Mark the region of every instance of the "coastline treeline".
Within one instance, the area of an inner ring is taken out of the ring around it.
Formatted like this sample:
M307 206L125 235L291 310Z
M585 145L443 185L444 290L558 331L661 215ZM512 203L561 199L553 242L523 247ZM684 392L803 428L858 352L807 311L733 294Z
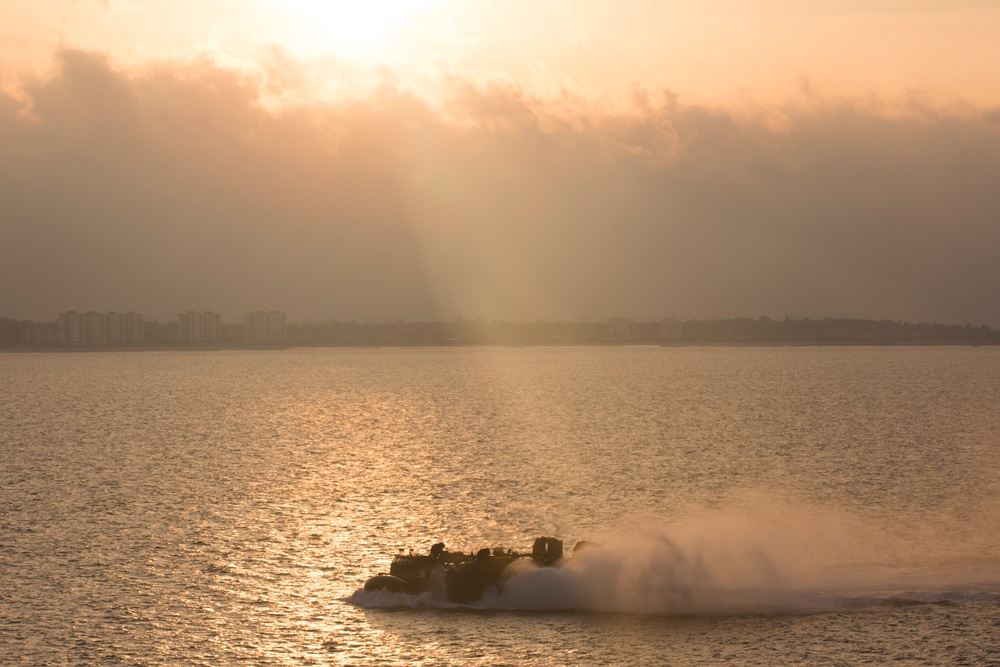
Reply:
M774 319L765 316L756 318L633 321L617 318L603 322L570 322L548 321L520 322L457 318L445 321L419 322L364 322L336 320L294 323L287 326L287 339L279 347L300 346L477 345L591 345L624 344L687 345L698 344L798 345L1000 345L1000 331L985 326L953 325L842 318L794 318ZM40 346L26 333L56 324L0 317L0 345L7 347ZM176 322L146 321L144 340L130 347L169 346L187 347L199 345L180 343ZM225 332L222 340L212 346L238 345L244 340L238 332ZM41 347L73 347L66 343ZM241 325L224 325L228 329Z
M700 320L629 321L625 324L608 322L563 322L539 321L527 323L458 319L441 322L422 322L366 323L334 321L288 325L288 341L320 345L387 344L661 344L670 345L697 344L829 344L905 345L912 344L1000 345L1000 331L983 326L921 323L915 324L885 320L846 319L840 318L775 320L768 317Z

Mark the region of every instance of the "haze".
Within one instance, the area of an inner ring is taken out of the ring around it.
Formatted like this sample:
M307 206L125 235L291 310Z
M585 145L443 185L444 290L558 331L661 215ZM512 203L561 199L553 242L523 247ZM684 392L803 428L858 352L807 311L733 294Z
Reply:
M436 319L460 316L522 320L639 317L832 316L1000 325L1000 8L995 3L886 0L800 3L673 2L322 2L60 1L25 3L2 0L0 34L0 316L52 320L61 310L137 310L154 319L193 309L231 313L278 308L291 319Z

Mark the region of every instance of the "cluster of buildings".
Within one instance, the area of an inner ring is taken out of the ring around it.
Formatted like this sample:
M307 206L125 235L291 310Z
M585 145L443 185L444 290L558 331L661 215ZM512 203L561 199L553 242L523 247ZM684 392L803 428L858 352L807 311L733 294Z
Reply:
M133 312L121 313L115 312L99 313L94 311L84 312L69 311L59 315L58 320L53 324L21 329L21 342L37 344L130 344L144 342L144 319L142 314Z
M246 341L251 342L276 342L285 341L287 336L285 313L274 311L267 312L257 311L245 315L244 321Z
M207 342L222 342L222 334L221 314L212 312L201 312L190 311L179 314L178 338L180 342L196 343Z
M287 341L286 315L278 311L246 313L240 325L223 325L221 314L212 312L199 312L191 311L180 314L177 322L164 324L154 321L146 321L141 313L87 312L68 311L60 314L56 322L31 326L21 329L20 338L23 343L47 345L69 344L74 345L104 345L154 343L212 343L235 342L270 343Z
M843 345L1000 345L1000 332L986 327L866 320L844 318L815 320L790 318L775 321L768 317L681 321L671 316L658 321L634 321L619 316L600 322L573 321L569 322L535 321L529 322L487 321L457 317L449 321L411 322L328 321L287 324L285 313L257 311L245 314L239 323L224 324L220 313L188 311L179 315L176 321L147 320L139 313L65 312L55 322L37 322L0 317L0 345L46 345L90 349L101 346L206 346L283 347L287 344L301 346L486 345L684 345L688 344Z
M230 327L223 327L220 313L188 311L179 315L178 341L184 343L214 343L235 341L257 343L268 343L283 342L287 340L286 313L275 311L266 312L260 311L248 313L244 316L242 325L235 325L241 330L234 336Z

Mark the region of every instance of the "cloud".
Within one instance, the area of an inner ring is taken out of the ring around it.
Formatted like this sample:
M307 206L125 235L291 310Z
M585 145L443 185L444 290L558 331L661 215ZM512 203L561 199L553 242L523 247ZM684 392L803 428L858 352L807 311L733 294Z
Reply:
M0 279L0 313L48 320L64 309L137 309L152 317L174 318L180 310L211 308L234 316L250 308L280 308L294 319L483 317L536 318L782 315L881 317L1000 325L1000 269L992 256L999 243L1000 130L990 109L936 108L911 101L891 108L878 102L826 99L819 92L779 107L731 109L687 104L670 92L638 87L627 105L536 95L513 79L454 76L433 104L387 81L362 97L281 107L263 103L298 81L288 61L255 70L227 69L207 59L165 62L132 70L119 69L99 53L63 51L55 76L25 86L30 115L11 98L0 99Z

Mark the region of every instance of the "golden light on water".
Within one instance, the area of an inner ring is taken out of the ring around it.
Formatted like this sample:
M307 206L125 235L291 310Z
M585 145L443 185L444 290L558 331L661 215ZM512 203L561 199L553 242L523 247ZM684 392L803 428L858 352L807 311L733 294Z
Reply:
M3 648L22 664L415 664L567 664L656 665L663 655L706 655L720 645L740 646L735 663L810 653L853 665L876 653L913 662L913 635L929 638L918 657L926 664L995 664L997 516L997 350L925 348L637 348L609 347L418 348L0 355L10 390L0 420L13 445L3 452L4 563L12 573L0 623ZM428 595L365 594L365 579L386 569L400 546L422 554L438 539L464 554L484 546L509 546L523 554L540 534L602 545L569 558L563 568L526 568L468 610Z

